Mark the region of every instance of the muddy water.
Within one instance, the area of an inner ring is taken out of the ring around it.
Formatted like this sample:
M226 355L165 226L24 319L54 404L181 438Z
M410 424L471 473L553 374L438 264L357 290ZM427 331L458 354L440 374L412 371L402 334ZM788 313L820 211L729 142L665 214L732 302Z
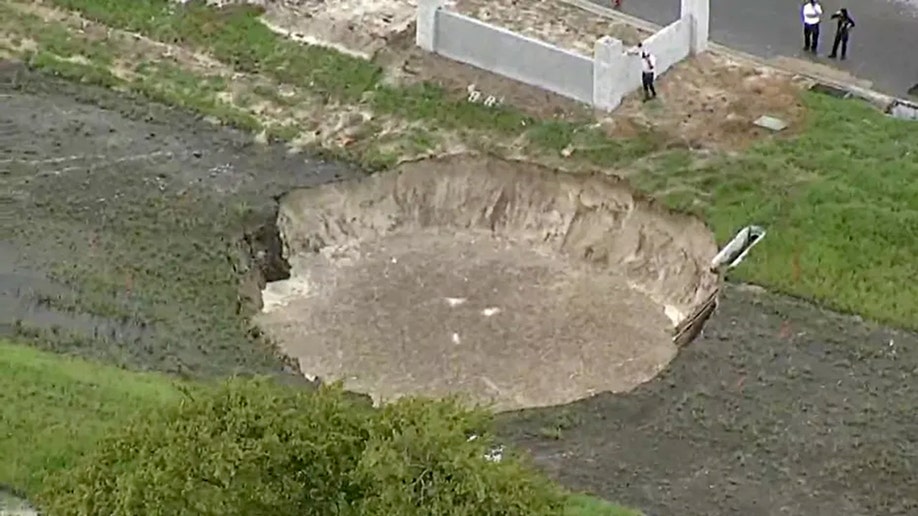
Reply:
M497 410L566 403L600 391L624 392L653 377L676 354L670 330L717 288L718 279L706 266L716 251L713 237L699 220L668 211L637 196L620 181L602 175L562 174L531 163L457 154L447 158L418 161L365 179L292 192L283 198L277 222L293 267L292 277L284 286L268 285L265 312L257 320L288 354L299 359L303 371L343 382L347 387L387 400L409 394L468 395L476 402L492 403ZM279 287L291 294L282 307L272 306ZM501 312L484 317L481 310Z

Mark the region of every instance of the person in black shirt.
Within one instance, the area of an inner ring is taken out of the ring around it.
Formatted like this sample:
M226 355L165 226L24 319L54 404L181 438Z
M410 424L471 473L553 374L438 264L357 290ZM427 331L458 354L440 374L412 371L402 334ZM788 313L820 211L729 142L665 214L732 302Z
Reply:
M837 26L831 54L827 57L832 58L836 58L840 45L841 47L841 59L845 59L846 55L849 35L849 31L855 27L855 23L849 14L847 8L842 8L831 16L831 19L837 20Z

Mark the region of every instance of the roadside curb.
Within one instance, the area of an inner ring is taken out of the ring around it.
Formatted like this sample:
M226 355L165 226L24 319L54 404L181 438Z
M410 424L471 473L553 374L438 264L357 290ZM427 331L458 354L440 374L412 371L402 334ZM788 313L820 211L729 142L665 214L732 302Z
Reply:
M831 89L844 90L850 96L862 99L874 105L879 109L888 113L897 105L914 106L913 102L823 75L813 72L808 72L792 69L751 54L730 48L712 41L709 45L708 52L753 65L776 69L800 78L806 78ZM660 30L662 26L634 16L623 13L614 9L593 3L588 0L557 0L562 3L567 4L603 17L624 22L641 29L653 32Z

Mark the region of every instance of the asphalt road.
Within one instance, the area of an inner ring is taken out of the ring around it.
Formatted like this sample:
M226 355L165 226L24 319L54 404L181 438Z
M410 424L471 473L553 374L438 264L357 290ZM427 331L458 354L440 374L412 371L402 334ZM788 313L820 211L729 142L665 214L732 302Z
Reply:
M728 47L765 58L782 56L811 59L843 69L861 79L871 81L875 90L906 98L908 90L918 84L918 0L861 0L857 2L840 0L822 0L824 12L818 56L814 58L803 52L803 34L800 18L801 0L711 0L711 39ZM680 0L623 0L622 12L665 26L679 17ZM827 18L840 7L847 7L857 24L850 37L847 60L837 62L827 58L834 36L835 24ZM610 6L610 0L590 0L600 5Z

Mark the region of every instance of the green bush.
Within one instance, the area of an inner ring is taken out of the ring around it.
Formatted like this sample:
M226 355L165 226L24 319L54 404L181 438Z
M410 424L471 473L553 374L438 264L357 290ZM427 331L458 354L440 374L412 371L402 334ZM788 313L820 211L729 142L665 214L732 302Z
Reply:
M167 515L197 514L242 515L407 515L558 514L562 511L563 497L548 481L510 456L493 463L484 456L493 442L484 433L489 421L485 413L466 410L453 401L404 400L378 410L353 399L337 387L326 387L311 393L282 388L266 381L233 381L217 389L190 394L180 405L141 417L104 441L77 465L48 479L37 500L46 514ZM472 433L483 437L469 440Z

